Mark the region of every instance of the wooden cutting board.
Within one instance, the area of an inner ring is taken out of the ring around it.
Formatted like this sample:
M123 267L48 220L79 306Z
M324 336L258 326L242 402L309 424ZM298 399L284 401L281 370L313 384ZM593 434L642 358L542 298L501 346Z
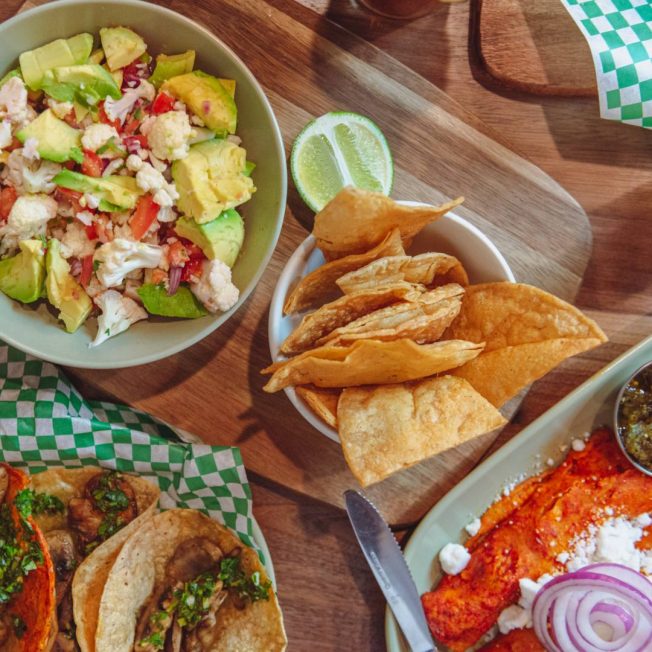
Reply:
M288 151L295 136L310 118L338 107L367 114L378 123L388 138L396 162L394 197L434 202L461 194L467 198L459 213L487 233L504 254L519 280L537 285L568 299L573 299L588 261L592 236L586 216L577 203L545 173L498 142L501 138L433 85L366 42L345 31L292 0L175 1L165 4L211 29L240 55L263 85L275 109ZM345 464L339 446L312 429L296 412L283 394L269 395L262 391L264 380L258 371L269 363L266 317L276 280L287 259L310 230L312 216L291 185L284 227L274 256L254 293L234 317L216 332L188 350L161 362L127 370L68 370L85 396L127 402L202 437L206 442L240 446L249 474L341 506L343 490L357 485ZM406 470L367 491L393 524L413 522L475 465L497 436L488 435Z
M538 94L577 96L591 96L597 94L595 73L589 46L560 0L475 0L473 9L472 30L471 40L475 47L485 72L503 85Z

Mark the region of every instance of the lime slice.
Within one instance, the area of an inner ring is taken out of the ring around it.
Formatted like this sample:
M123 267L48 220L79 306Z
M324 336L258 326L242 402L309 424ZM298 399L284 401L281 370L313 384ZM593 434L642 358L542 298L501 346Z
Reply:
M298 192L309 207L316 212L322 209L343 187L348 186L389 194L392 188L393 176L393 161L386 139L376 124L367 117L349 112L330 112L308 123L295 140L291 156L291 172Z

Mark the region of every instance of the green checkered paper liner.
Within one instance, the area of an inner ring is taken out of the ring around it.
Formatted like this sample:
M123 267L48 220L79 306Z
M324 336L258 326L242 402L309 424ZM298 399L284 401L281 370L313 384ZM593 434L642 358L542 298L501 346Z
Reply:
M649 0L561 0L588 41L592 53L596 71L601 117L647 128L652 127L652 5Z
M252 499L239 449L232 447L219 447L202 444L183 431L174 428L143 412L123 405L85 400L63 374L52 364L38 360L9 346L0 340L0 460L33 473L57 466L74 467L93 465L125 472L136 473L157 483L161 490L160 508L185 507L201 510L236 532L245 544L255 547L253 537Z

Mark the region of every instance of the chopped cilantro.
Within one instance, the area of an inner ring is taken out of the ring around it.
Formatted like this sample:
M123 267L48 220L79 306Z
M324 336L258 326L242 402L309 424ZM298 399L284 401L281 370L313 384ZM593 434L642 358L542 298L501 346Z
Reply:
M93 271L96 272L97 272L101 264L102 263L98 260L94 260L93 263Z
M141 640L139 644L142 646L150 645L156 650L164 649L165 641L163 634L157 631L153 633L149 636Z
M45 513L50 514L62 513L65 509L63 502L58 497L44 493L37 492L30 489L23 489L16 495L15 502L16 506L22 517L26 519L33 514L37 515Z
M254 602L263 599L267 600L269 597L269 591L272 583L268 580L261 583L260 572L254 572L248 579L240 566L240 559L237 557L226 557L221 560L218 577L224 584L226 588L236 591L240 598L247 598Z
M12 624L15 634L18 639L22 639L25 633L27 628L26 624L22 618L16 615L12 615Z

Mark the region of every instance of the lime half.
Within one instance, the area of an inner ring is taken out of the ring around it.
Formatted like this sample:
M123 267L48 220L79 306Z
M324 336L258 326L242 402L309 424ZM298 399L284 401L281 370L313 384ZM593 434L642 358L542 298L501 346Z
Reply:
M348 186L389 194L392 188L393 176L393 160L385 137L375 122L364 116L349 112L330 112L309 122L294 141L291 157L291 172L298 192L309 207L316 212L322 209L343 187Z

